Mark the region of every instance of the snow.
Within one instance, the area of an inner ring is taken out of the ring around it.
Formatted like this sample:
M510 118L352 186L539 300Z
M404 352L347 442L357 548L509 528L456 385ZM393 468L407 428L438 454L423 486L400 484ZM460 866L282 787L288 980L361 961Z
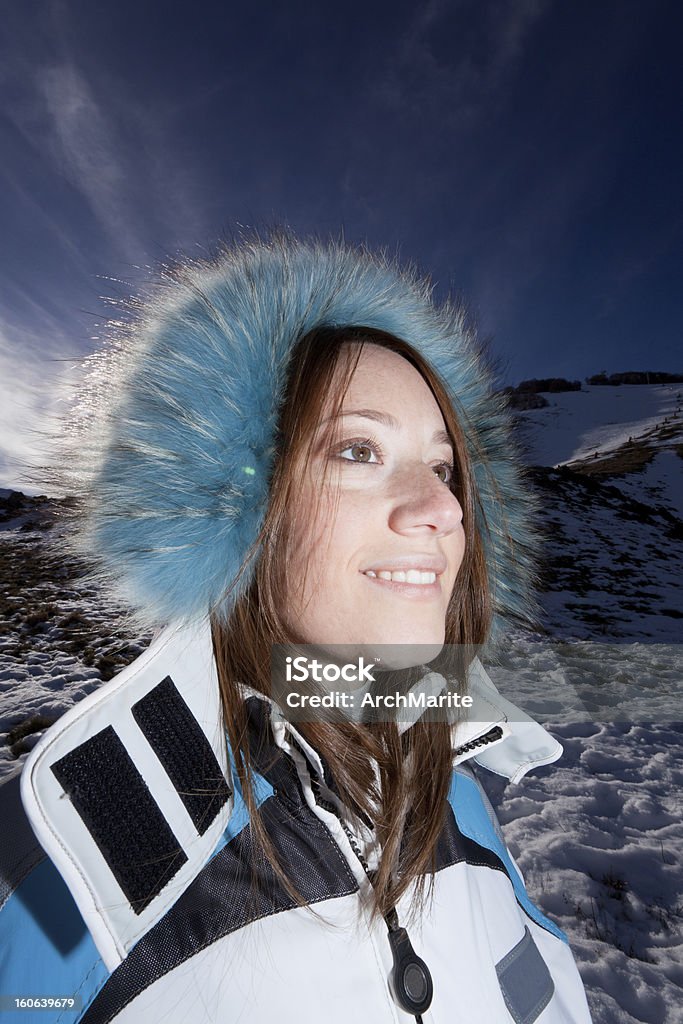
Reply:
M663 505L673 510L679 517L683 519L683 478L681 458L675 451L665 450L656 453L652 461L638 474L634 474L614 482L623 492L653 505Z
M543 635L514 634L486 665L500 691L540 719L565 747L561 761L527 775L517 786L481 770L480 775L500 816L507 842L524 875L532 899L568 934L597 1024L683 1024L683 758L683 686L680 601L682 514L679 393L676 386L591 386L580 392L548 395L549 408L524 413L523 426L530 464L549 468L620 450L633 437L647 450L649 463L617 476L586 476L560 469L533 470L547 527ZM60 532L28 511L0 526L0 566L6 577L0 642L0 775L15 771L50 722L139 654L150 638L132 634L123 609L114 607L82 580L79 568L60 555Z
M683 776L680 752L683 727L626 723L586 723L582 725L554 724L549 729L564 744L564 755L557 764L535 772L516 787L486 784L498 811L507 841L523 873L532 898L567 934L584 982L595 1024L679 1024L683 1019L683 872L680 855L683 844L680 792Z
M603 452L614 449L628 442L629 437L646 437L668 418L675 416L677 410L683 426L683 385L584 385L580 391L544 394L551 407L526 411L522 414L526 427L523 435L528 447L527 461L533 465L556 466L592 456L595 451Z
M683 723L683 646L677 643L661 644L639 642L618 644L589 641L551 641L518 637L513 647L500 652L490 667L490 674L506 697L543 723L628 722L651 723L657 726L669 723Z

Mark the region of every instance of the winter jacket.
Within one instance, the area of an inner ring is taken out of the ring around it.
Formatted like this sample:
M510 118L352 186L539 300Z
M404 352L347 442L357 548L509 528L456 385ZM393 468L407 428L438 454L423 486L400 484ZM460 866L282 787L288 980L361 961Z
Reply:
M138 1022L142 1024L263 1024L304 1022L396 1024L417 1019L399 1008L391 992L392 951L383 919L370 922L367 897L370 882L358 854L372 866L372 833L351 831L330 787L322 760L274 703L245 687L257 798L267 832L307 906L297 906L268 866L254 856L248 815L225 745L208 620L166 629L136 662L64 715L34 748L21 775L21 802L18 774L0 787L1 839L0 988L6 1011L22 998L25 1004L14 1020L39 1024ZM474 705L468 720L453 727L454 767L445 824L438 843L433 898L417 922L409 920L406 895L396 909L415 952L427 965L434 985L431 1006L422 1016L424 1024L585 1024L591 1021L584 992L565 934L531 902L492 809L471 766L473 762L517 782L532 768L557 760L562 748L545 730L502 698L476 660L468 678ZM55 1009L35 1008L49 999L66 1000Z

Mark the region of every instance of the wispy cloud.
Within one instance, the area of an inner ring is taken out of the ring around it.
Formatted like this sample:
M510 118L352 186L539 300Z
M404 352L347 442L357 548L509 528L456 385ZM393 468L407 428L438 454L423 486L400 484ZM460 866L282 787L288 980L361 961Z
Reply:
M176 150L175 124L168 125L168 114L140 101L127 82L105 67L87 73L78 56L70 54L64 31L56 49L28 59L26 54L5 54L0 73L0 108L33 152L32 169L42 165L47 192L66 180L79 195L103 233L102 248L112 253L111 259L129 264L146 263L164 254L165 239L196 238L197 227L207 228L201 163ZM74 231L72 208L68 223L66 207L51 218L51 232L69 249L69 233ZM16 189L22 190L20 179L6 166L4 170ZM79 234L83 236L83 217L77 213Z
M61 415L64 411L74 382L80 373L80 363L63 355L64 349L59 345L31 335L19 328L0 323L0 486L35 491L37 487L31 481L30 474L48 461L51 441L58 435L62 425Z
M131 95L125 83L119 81L95 83L89 81L72 60L44 70L38 75L38 84L49 119L53 141L53 151L64 172L83 195L111 240L130 256L147 254L155 227L160 223L176 234L191 231L190 238L205 219L200 199L200 168L180 158L174 150L174 140L164 131L164 119ZM106 103L99 97L103 92L109 95Z
M143 244L132 214L128 182L132 168L127 168L126 148L120 144L118 127L115 115L98 101L92 88L75 64L70 62L42 69L37 76L37 87L48 116L48 131L55 160L67 178L78 188L112 241L129 253L142 251Z

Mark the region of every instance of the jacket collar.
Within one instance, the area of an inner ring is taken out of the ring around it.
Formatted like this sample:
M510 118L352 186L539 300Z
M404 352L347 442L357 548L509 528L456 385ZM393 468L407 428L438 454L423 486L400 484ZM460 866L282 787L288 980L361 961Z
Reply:
M563 746L537 722L499 693L479 659L475 657L469 669L467 691L472 700L472 706L467 713L467 717L453 721L454 766L470 759L490 771L516 784L532 769L555 762L562 754ZM306 754L311 767L319 776L324 777L323 765L318 753L287 718L275 702L249 687L242 687L246 696L255 696L268 701L271 707L271 723L276 743L287 752L291 751L290 736ZM428 694L438 695L446 684L446 680L436 672L430 672L420 681L417 688Z
M24 806L37 837L67 883L108 969L115 969L135 943L164 915L209 859L232 816L233 800L210 625L207 617L198 622L167 627L135 662L63 715L31 752L22 772L21 790ZM499 694L478 660L470 671L469 690L475 701L468 719L454 726L455 764L469 758L516 783L533 767L557 760L563 749L541 726ZM294 738L315 771L324 776L321 758L274 702L246 686L243 693L268 701L275 743L287 752ZM161 874L130 874L130 865L166 864ZM440 689L443 679L432 672L420 683ZM498 725L495 739L483 745L476 743ZM201 794L196 802L188 801L188 792ZM205 774L191 782L198 765ZM207 797L205 779L212 780ZM163 832L165 847L158 847ZM156 815L161 828L152 825Z

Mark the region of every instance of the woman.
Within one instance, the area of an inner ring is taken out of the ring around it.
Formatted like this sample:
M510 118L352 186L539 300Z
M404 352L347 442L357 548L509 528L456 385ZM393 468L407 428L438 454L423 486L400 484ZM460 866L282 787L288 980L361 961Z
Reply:
M174 270L112 349L104 377L100 366L92 376L104 413L79 436L81 482L86 497L80 544L97 557L100 577L148 623L169 624L137 662L62 718L33 752L22 775L22 801L45 854L19 829L3 859L8 894L0 919L7 942L2 990L29 999L67 998L51 1012L58 1021L311 1021L552 1022L589 1022L585 995L564 935L531 903L470 763L472 759L513 780L560 755L559 744L497 694L473 651L508 623L532 613L531 504L511 457L505 412L490 392L486 369L457 311L433 307L424 281L367 252L277 237L228 250L216 262ZM372 687L468 698L470 714L380 714L370 723L350 711L293 715L275 651L324 652L339 669L339 646L380 661ZM469 652L463 670L448 670L447 651ZM13 787L0 790L9 806Z

